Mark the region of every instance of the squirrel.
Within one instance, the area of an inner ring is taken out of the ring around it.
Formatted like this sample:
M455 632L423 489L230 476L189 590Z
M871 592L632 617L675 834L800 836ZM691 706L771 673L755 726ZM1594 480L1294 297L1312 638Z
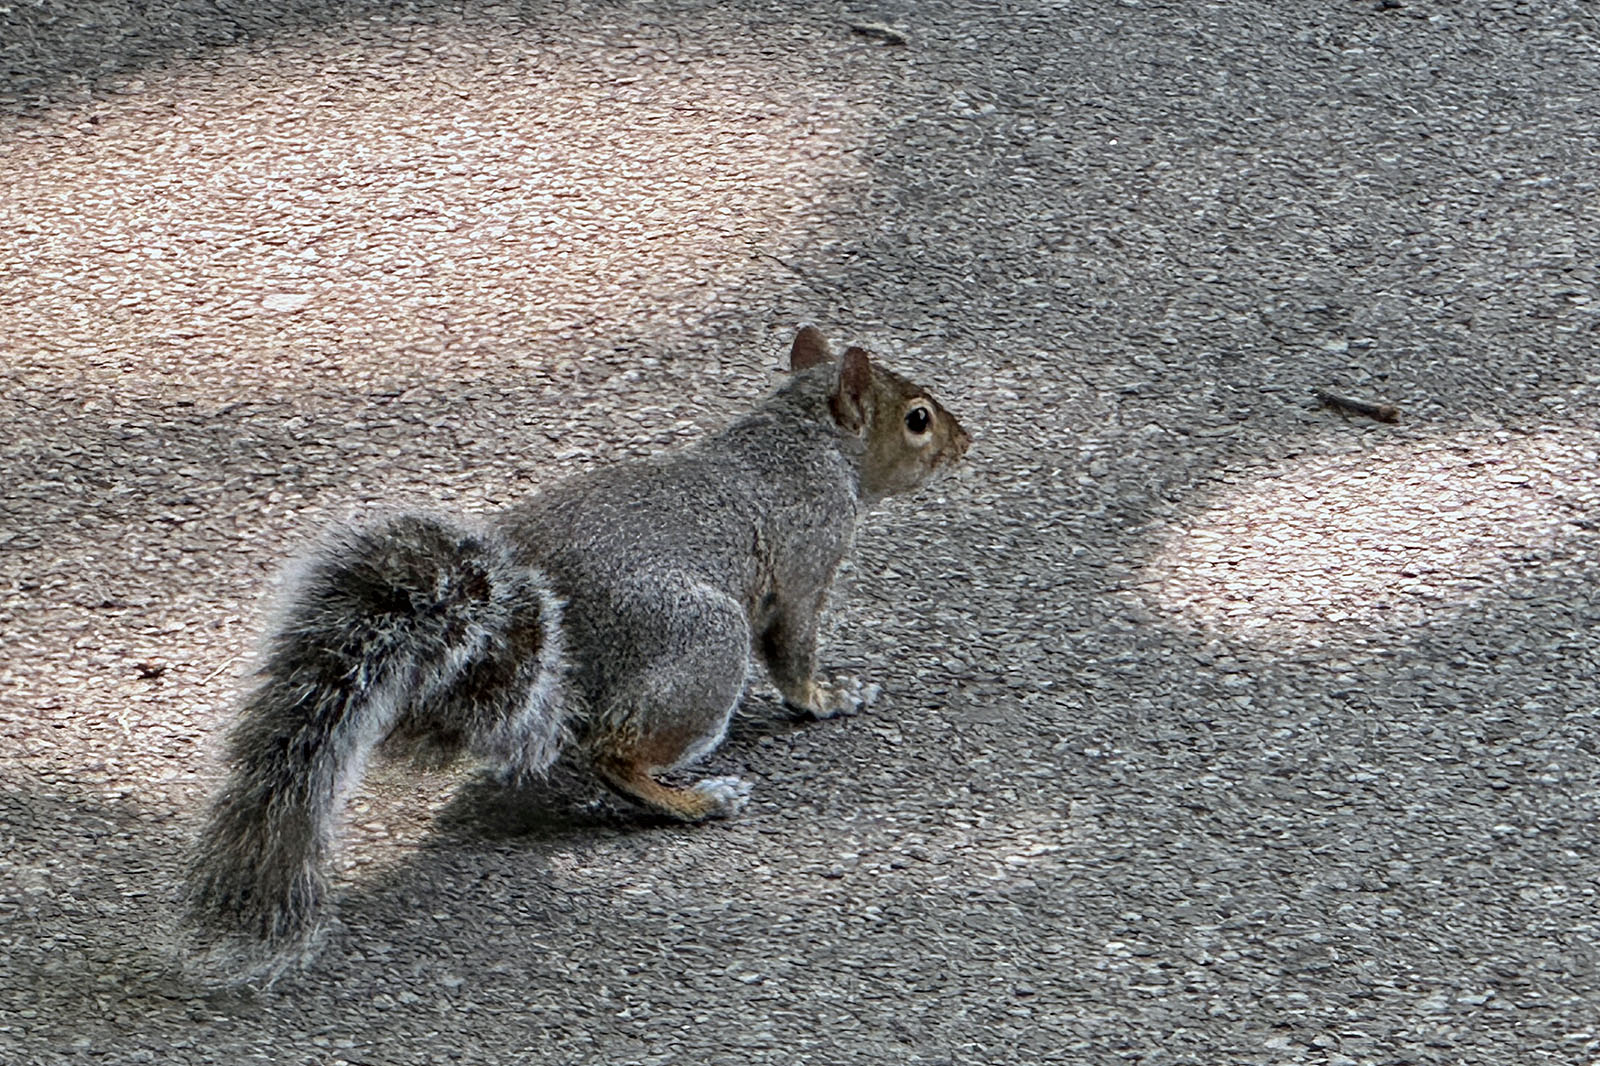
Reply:
M761 659L787 707L820 720L854 711L877 696L877 686L818 675L818 619L861 512L887 495L914 490L964 457L972 438L929 393L853 346L836 359L818 328L805 325L791 343L789 379L749 414L687 448L605 467L555 483L475 529L430 515L404 514L338 533L304 565L228 743L229 772L195 846L185 890L186 959L192 972L228 983L271 982L311 956L328 890L326 867L342 802L371 754L404 755L435 764L466 754L478 758L513 786L537 777L573 744L602 783L645 809L686 823L730 816L745 806L752 786L738 777L712 777L681 788L655 776L698 760L719 745L745 689L752 654Z

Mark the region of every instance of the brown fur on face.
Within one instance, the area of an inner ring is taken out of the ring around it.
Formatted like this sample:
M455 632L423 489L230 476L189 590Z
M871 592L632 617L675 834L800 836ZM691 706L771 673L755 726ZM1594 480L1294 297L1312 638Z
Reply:
M899 374L875 364L866 350L851 346L838 362L838 384L830 399L834 417L841 430L862 440L864 447L860 462L860 487L865 501L916 489L963 457L973 440L960 423L925 390ZM826 340L814 325L801 328L791 350L791 369L798 371L833 362Z
M868 446L862 460L861 481L863 496L874 498L911 491L928 482L935 474L961 460L973 440L961 424L926 391L896 373L876 366L872 368L871 430L867 435Z

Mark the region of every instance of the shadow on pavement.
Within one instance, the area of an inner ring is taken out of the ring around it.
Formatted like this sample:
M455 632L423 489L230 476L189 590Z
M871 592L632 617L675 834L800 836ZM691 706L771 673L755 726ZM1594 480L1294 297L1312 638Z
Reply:
M406 18L396 5L375 0L121 0L44 0L14 5L7 11L0 65L6 76L0 83L0 107L23 110L47 105L61 91L94 87L104 80L133 73L213 49L304 33L317 33L360 20ZM426 21L413 5L410 19Z

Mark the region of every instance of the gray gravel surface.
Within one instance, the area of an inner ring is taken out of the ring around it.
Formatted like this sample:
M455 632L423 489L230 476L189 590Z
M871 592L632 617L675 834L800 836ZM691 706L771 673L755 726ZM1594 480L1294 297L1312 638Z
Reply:
M915 2L387 3L9 0L0 11L0 625L0 1062L204 1063L1592 1063L1600 1058L1595 807L1600 803L1600 435L1600 14L1592 3ZM798 728L759 684L711 771L752 777L756 796L742 819L692 830L658 825L612 804L568 772L533 796L504 796L468 775L379 770L353 802L335 926L315 968L266 992L212 994L174 977L167 954L174 880L282 561L333 518L396 503L480 513L566 471L668 446L722 422L767 388L795 322L871 344L938 390L978 438L965 476L874 517L841 588L828 657L883 684L871 714ZM1315 408L1314 386L1401 407L1392 427ZM890 24L906 45L851 31L851 21Z

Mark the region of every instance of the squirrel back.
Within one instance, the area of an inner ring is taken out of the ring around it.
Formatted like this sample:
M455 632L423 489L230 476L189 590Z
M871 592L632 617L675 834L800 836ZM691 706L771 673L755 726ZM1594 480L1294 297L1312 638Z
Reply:
M231 738L229 778L216 797L195 853L187 889L190 959L196 973L213 980L272 980L309 951L327 891L325 868L341 802L375 749L433 761L468 753L516 782L540 775L566 743L577 743L601 782L661 816L687 821L731 815L746 803L751 786L737 778L710 778L685 787L665 784L656 775L693 761L718 745L745 687L753 650L792 710L818 719L856 710L876 696L876 687L817 672L816 635L826 593L863 509L883 496L916 488L962 458L971 438L929 394L852 347L836 362L814 326L794 338L790 380L742 419L686 449L594 471L553 485L475 533L438 517L405 515L340 535L308 564Z

